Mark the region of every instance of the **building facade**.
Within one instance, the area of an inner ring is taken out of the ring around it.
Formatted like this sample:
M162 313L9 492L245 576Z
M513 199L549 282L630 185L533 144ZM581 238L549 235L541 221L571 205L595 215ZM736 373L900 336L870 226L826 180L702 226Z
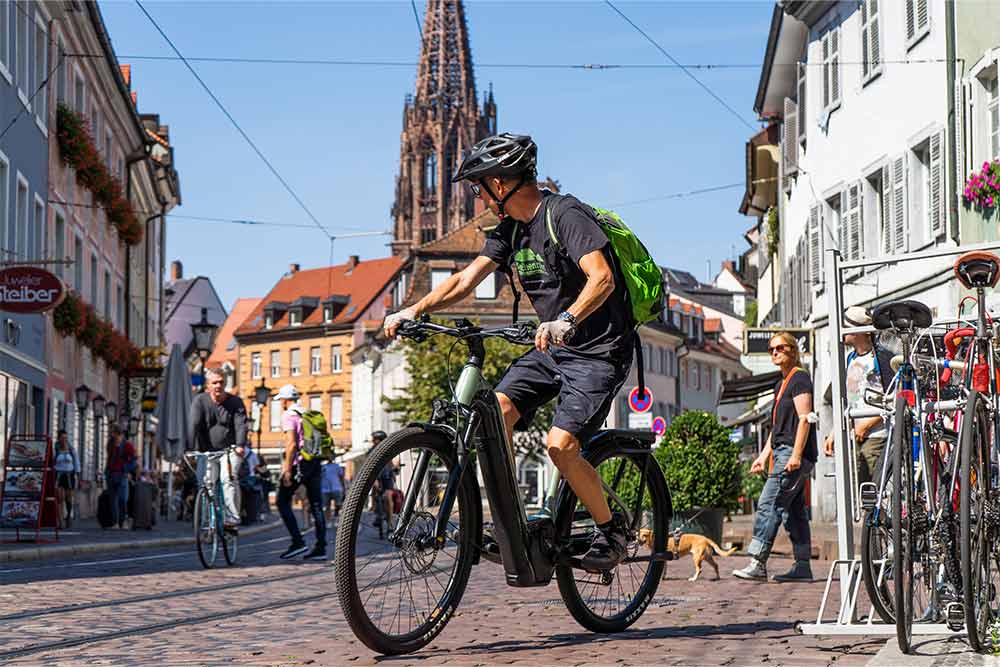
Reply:
M208 322L219 327L217 338L221 332L222 326L229 316L210 278L205 276L185 277L182 261L176 260L171 263L169 280L165 282L163 292L164 314L164 343L165 351L168 355L175 344L179 344L190 369L199 371L192 377L197 383L201 377L201 361L194 346L194 337L191 325L201 321L203 311Z

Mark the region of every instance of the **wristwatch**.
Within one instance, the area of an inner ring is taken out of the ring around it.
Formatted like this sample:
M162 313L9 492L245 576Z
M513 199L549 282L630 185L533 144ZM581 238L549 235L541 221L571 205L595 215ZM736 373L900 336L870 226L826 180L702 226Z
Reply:
M564 342L568 342L575 334L577 329L577 321L576 317L567 311L563 311L556 318L557 321L563 321L569 323L570 328L564 338Z

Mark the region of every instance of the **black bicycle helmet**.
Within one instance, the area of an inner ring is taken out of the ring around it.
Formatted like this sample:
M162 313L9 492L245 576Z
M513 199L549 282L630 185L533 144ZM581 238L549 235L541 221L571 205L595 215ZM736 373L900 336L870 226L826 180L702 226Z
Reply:
M512 178L528 173L534 177L537 160L537 146L530 136L504 133L488 137L476 143L453 177L452 182L464 180L478 181L488 177Z

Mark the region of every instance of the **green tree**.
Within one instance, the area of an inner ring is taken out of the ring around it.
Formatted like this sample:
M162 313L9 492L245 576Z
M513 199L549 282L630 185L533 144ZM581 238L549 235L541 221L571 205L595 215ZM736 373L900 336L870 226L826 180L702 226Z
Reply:
M453 396L453 387L467 356L466 344L444 336L434 336L421 343L406 340L400 341L410 376L410 384L399 398L383 398L386 408L398 416L403 423L428 420L432 413L432 406L435 399L451 400ZM529 349L497 338L485 340L487 354L483 370L484 379L494 387L513 360L525 353ZM518 451L523 454L544 447L546 434L552 423L554 402L540 407L524 433L515 438Z
M738 507L738 499L741 492L743 473L739 457L742 445L729 439L730 430L720 423L715 415L699 411L687 411L673 420L655 452L655 457L663 469L670 490L675 511L682 511L697 507L716 507L732 511Z
M751 300L747 305L744 320L746 325L750 327L756 327L757 325L758 305L756 300Z

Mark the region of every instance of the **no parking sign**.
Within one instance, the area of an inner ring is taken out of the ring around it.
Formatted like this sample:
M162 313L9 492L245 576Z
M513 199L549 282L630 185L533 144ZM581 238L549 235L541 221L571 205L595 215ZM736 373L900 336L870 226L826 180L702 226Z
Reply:
M647 386L645 389L645 396L639 397L639 387L634 387L629 394L628 401L630 409L634 412L641 413L647 412L651 409L653 402L653 395L651 391Z

